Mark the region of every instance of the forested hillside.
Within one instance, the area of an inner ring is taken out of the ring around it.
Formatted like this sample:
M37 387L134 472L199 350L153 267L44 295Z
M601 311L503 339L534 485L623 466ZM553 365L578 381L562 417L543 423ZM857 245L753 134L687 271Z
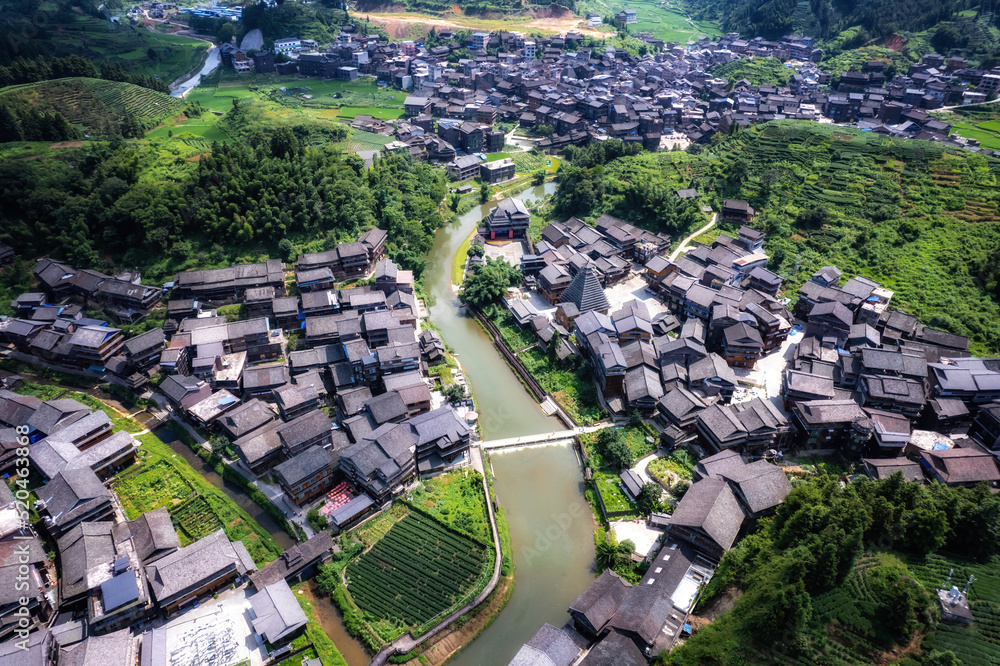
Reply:
M739 596L734 609L699 631L691 639L658 662L680 666L714 664L812 664L861 665L896 662L923 640L919 661L911 656L899 663L914 665L992 664L1000 641L997 595L1000 590L1000 566L995 555L1000 547L1000 501L985 484L973 489L909 483L899 474L878 483L862 478L842 487L837 476L824 476L797 483L773 518L763 520L758 530L727 554L700 599L700 611L721 595ZM970 573L977 577L968 594L976 621L971 629L938 625L939 611L935 590L942 586L952 569L951 584L963 586Z
M125 18L114 22L108 19L112 12L120 13L121 9L107 10L104 4L87 0L59 0L43 3L24 0L0 3L0 86L71 76L101 77L110 80L134 83L166 92L170 82L197 66L202 60L209 44L204 41L152 31L142 25L132 26ZM102 69L107 66L115 67L106 74ZM77 56L80 60L66 61L71 56Z
M587 216L606 212L680 236L697 224L699 218L673 196L673 189L694 187L717 208L723 198L745 199L761 212L753 225L768 232L766 249L771 255L770 267L783 277L790 296L820 267L834 263L849 274L864 274L895 291L893 306L917 314L924 323L971 337L977 353L1000 352L1000 230L998 160L928 142L890 139L879 135L808 122L778 121L742 130L698 156L681 153L644 154L620 157L613 153L589 162L579 159L566 169L554 202L558 214Z
M26 256L48 255L65 259L74 265L110 271L119 266L140 267L151 283L170 278L177 269L222 265L269 256L291 259L294 252L330 249L339 241L354 240L360 232L377 224L389 231L389 255L419 275L435 229L445 222L437 208L447 192L443 172L413 163L408 156L384 158L368 171L360 158L325 147L305 148L291 128L283 128L250 137L250 144L212 144L210 154L200 154L177 141L91 143L81 148L48 153L41 158L7 159L0 165L0 237Z
M854 26L860 27L873 39L887 38L897 33L923 31L961 12L969 10L991 15L996 21L998 5L997 0L871 0L866 2L851 0L689 0L686 4L695 18L714 19L721 20L724 31L735 31L745 35L777 38L794 31L826 39Z

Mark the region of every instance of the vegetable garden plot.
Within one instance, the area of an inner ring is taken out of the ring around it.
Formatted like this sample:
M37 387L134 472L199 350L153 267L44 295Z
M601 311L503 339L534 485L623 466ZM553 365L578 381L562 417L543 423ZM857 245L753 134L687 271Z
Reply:
M458 602L472 587L482 572L486 558L484 546L421 514L411 513L390 529L388 533L356 562L349 565L346 572L348 589L357 605L368 614L378 619L397 620L409 625L425 623Z

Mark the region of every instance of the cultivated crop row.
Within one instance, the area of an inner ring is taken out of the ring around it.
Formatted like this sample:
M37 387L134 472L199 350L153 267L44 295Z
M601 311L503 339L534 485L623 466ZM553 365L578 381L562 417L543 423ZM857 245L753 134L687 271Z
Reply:
M419 513L411 513L396 524L366 553L347 569L348 588L358 606L377 619L395 619L410 625L425 623L456 603L477 579L484 566L484 546Z

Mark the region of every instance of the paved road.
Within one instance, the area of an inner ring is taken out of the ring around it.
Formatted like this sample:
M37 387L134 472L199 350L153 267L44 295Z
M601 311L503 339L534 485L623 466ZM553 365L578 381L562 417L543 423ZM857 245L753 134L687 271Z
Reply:
M718 213L714 213L709 223L705 226L689 235L688 237L684 239L680 245L673 251L669 257L670 261L674 261L686 248L686 247L693 239L712 228L716 224Z

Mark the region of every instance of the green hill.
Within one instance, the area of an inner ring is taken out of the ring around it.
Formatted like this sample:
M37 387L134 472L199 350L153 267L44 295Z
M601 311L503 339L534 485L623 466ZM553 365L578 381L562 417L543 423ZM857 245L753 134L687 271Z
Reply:
M39 9L35 3L0 3L0 66L9 67L18 59L48 59L77 55L93 63L99 68L104 63L114 63L121 66L129 75L154 77L168 85L197 66L203 58L208 46L206 41L152 31L141 25L133 26L123 17L117 22L108 21L100 10L73 5L67 0L46 3Z
M0 89L0 105L22 108L29 107L43 113L57 112L63 115L70 123L81 126L90 133L110 134L122 133L120 129L133 122L141 129L148 129L171 115L178 113L185 103L180 100L133 84L86 78L66 78Z

